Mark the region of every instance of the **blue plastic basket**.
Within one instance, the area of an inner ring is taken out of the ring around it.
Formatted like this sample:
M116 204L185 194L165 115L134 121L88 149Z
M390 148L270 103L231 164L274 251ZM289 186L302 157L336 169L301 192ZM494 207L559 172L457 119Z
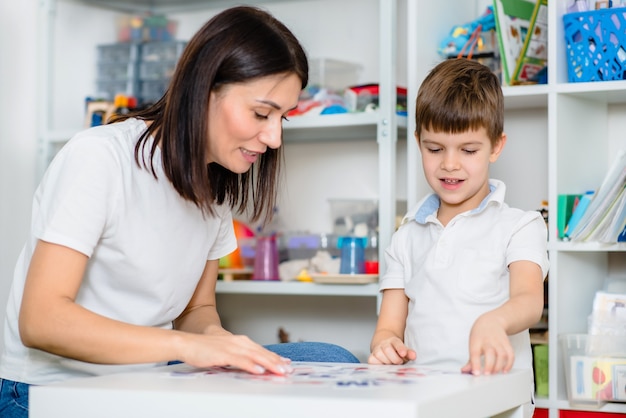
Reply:
M626 79L626 8L620 8L602 9L584 12L568 13L563 16L565 40L567 47L566 51L568 63L568 81L574 82L621 80Z

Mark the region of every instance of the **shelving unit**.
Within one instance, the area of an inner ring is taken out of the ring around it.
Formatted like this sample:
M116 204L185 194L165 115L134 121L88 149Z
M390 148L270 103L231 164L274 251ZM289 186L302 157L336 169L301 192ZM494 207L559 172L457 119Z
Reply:
M623 135L626 129L626 81L579 83L568 83L562 19L567 2L549 1L549 81L547 85L505 87L505 126L509 139L502 158L494 167L493 174L507 183L509 204L527 210L538 209L542 199L549 201L549 253L551 264L549 279L549 378L549 397L537 399L537 407L548 409L550 418L558 418L560 410L574 410L567 400L562 356L558 343L558 335L566 333L585 333L595 291L602 289L606 276L626 277L626 244L570 243L556 240L556 207L558 194L576 193L599 186L616 150L626 145ZM419 0L379 1L379 77L382 93L380 111L375 113L294 118L286 127L284 140L292 142L321 142L320 146L328 146L330 138L348 141L370 138L377 141L381 236L380 248L383 252L392 234L396 197L405 195L410 208L429 190L422 177L412 118L399 118L394 114L396 70L406 66L409 114L414 114L414 99L420 83L434 64L441 60L436 51L437 41L445 37L453 26L473 20L492 2L488 0L441 2ZM377 285L350 286L318 285L303 283L218 283L218 292L227 308L226 318L252 322L249 329L258 325L241 310L256 311L250 305L258 302L263 310L278 309L279 315L301 310L298 323L315 322L323 324L340 321L334 314L357 309L359 313L345 318L343 328L352 333L355 324L374 331ZM188 8L225 7L229 2L204 0L171 1L81 0L82 3L125 11L149 10L154 7L167 13ZM404 170L396 171L397 134L406 139L406 190L396 190L395 176L405 175ZM69 136L68 131L50 130L44 111L41 140L43 148L60 144ZM45 34L50 28L54 0L41 1ZM626 404L611 403L599 408L601 412L626 413ZM397 25L406 24L406 49L395 52L399 43ZM361 344L367 338L350 334L350 342ZM397 14L398 5L407 9ZM293 3L299 0L285 0L280 3ZM50 105L49 98L45 97L44 106ZM395 20L404 13L405 21Z
M379 82L380 86L379 109L374 112L336 115L292 117L291 122L285 126L285 141L301 141L312 140L316 141L373 138L377 139L379 151L379 201L380 243L381 251L389 242L394 228L395 206L395 156L398 120L402 120L401 125L406 126L406 118L398 118L395 113L396 90L395 64L396 34L396 1L380 1L378 3L380 16L379 23L380 42L379 47ZM217 0L150 1L102 0L82 0L82 2L100 7L123 11L150 11L154 12L225 6L228 2ZM49 119L43 116L42 124L43 128L40 137L42 156L39 169L43 172L57 148L63 144L74 133L80 129L58 131L49 129ZM45 24L43 32L46 39L53 39L56 1L48 0L41 4L42 20ZM48 75L43 76L43 115L47 115L52 93L51 81ZM47 44L42 48L45 65L44 69L48 72L52 71L51 45ZM258 0L249 3L263 3Z
M550 2L549 7L550 28L557 28L550 31L550 61L557 64L550 68L549 78L554 81L549 95L549 117L551 121L549 132L549 207L557 208L557 195L598 188L605 175L618 147L626 146L622 131L617 131L611 121L626 116L626 81L579 83L567 83L567 67L562 17L565 12L565 2ZM604 246L596 243L571 243L559 242L556 237L556 211L551 211L549 222L552 226L549 239L549 251L551 263L550 282L550 354L550 395L547 402L551 409L551 417L556 417L555 408L570 409L566 391L563 360L558 345L558 336L567 333L585 333L587 329L587 317L590 313L595 291L602 289L606 277L626 277L626 247L624 243ZM626 413L626 404L609 403L599 411Z
M366 140L376 144L378 165L379 215L379 239L381 251L388 244L395 225L396 180L395 167L398 125L406 127L406 118L397 117L395 113L396 91L396 1L372 0L358 3L358 7L377 7L376 13L370 14L377 19L379 45L370 50L379 50L378 82L380 86L379 106L377 111L365 113L293 117L285 125L284 140L291 143L341 143ZM363 351L360 357L364 358L375 323L378 291L377 284L357 285L332 285L294 282L258 283L248 281L218 282L217 291L224 320L239 332L252 335L245 329L253 320L269 322L282 321L285 315L299 320L288 326L295 328L308 321L307 317L323 315L321 311L336 312L335 326L339 328L363 321L359 335L350 342L334 340L355 352ZM57 0L59 3L69 1L104 11L136 12L149 11L160 13L183 12L204 8L213 9L233 5L228 2L216 0L151 1L103 0ZM79 129L50 129L49 109L52 105L53 81L46 74L43 78L44 93L43 128L40 137L42 156L40 165L41 173L57 150ZM54 71L54 61L51 52L53 44L50 40L55 32L56 4L55 0L45 0L41 5L43 32L48 34L42 53L48 73ZM299 312L283 313L280 308L291 303L297 303ZM242 305L249 306L246 310L252 318L238 319ZM257 311L264 311L266 302L274 312L256 315ZM262 6L285 2L271 2L251 1ZM333 341L332 333L317 339ZM310 7L316 2L304 1L300 4ZM307 339L316 338L308 330ZM317 324L315 330L324 328ZM259 340L263 343L276 342Z
M513 142L530 140L527 130L533 127L529 124L520 130L510 130L511 126L523 126L524 118L530 113L534 122L545 127L542 138L547 156L545 167L531 155L520 157L509 170L517 170L512 176L533 178L525 180L528 186L546 190L549 204L549 254L551 265L549 276L549 397L537 399L537 407L548 409L550 418L558 418L560 410L581 410L570 405L567 398L562 354L558 342L558 336L567 333L587 333L587 317L590 313L595 292L602 289L607 276L626 278L626 243L611 244L562 242L557 239L557 198L558 194L579 193L599 186L618 147L626 146L624 137L626 114L626 81L571 83L567 81L567 67L562 18L567 1L549 1L549 81L547 85L505 87L505 128L510 138L503 154L510 153ZM408 73L417 75L409 88L408 97L415 97L419 84L416 80L422 80L434 62L439 61L431 42L422 42L421 39L442 39L453 25L472 21L481 11L477 6L487 6L490 2L474 2L471 6L461 0L456 0L454 4L429 2L409 1L407 17L410 23ZM408 206L413 205L426 189L417 181L421 176L418 159L412 159L408 164ZM589 406L588 411L626 413L626 403L609 403L598 409ZM409 156L418 156L416 145L409 134L407 141ZM520 191L507 182L509 199L514 198L524 202L518 195ZM407 133L414 132L414 122L409 117ZM532 209L532 202L528 202L523 209ZM534 190L521 190L522 194L530 194ZM542 175L533 177L533 171L540 171ZM413 114L414 109L409 108L409 114Z
M257 282L249 280L242 280L233 282L219 281L217 285L217 292L221 294L243 294L301 296L338 296L361 297L375 297L378 293L378 284L374 283L358 285L335 285L295 282Z

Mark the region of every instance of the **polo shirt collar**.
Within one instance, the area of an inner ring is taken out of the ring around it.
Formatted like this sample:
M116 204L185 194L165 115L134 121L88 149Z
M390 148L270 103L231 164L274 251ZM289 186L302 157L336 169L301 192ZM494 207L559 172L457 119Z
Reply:
M494 179L490 179L489 182L490 193L486 196L478 207L467 212L469 214L481 213L491 202L496 205L501 205L504 201L505 190L506 188L504 182ZM419 206L413 218L417 222L424 225L427 221L429 216L434 215L440 206L440 199L434 192L426 197ZM411 220L409 215L404 219L407 221Z

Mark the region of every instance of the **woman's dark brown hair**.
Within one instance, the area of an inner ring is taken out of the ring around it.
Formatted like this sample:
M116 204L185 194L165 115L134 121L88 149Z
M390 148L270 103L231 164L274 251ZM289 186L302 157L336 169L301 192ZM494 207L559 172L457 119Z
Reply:
M228 9L211 18L189 41L178 63L167 91L159 101L149 108L127 115L152 122L139 140L135 150L136 161L151 169L156 178L151 157L149 162L143 151L153 134L154 138L149 155L153 157L160 143L164 172L180 195L212 215L212 205L227 203L240 214L250 209L249 218L254 221L261 219L266 222L270 220L275 206L283 157L282 148L270 149L260 157L249 172L236 174L216 163L206 164L209 98L211 93L230 83L239 83L261 77L284 73L294 73L301 79L303 89L308 81L308 64L305 52L299 42L287 27L268 13L258 8L241 6Z

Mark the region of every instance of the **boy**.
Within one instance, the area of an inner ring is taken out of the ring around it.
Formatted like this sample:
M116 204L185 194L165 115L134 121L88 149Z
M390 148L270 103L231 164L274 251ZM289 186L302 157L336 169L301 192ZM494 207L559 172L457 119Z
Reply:
M548 270L546 225L539 212L509 208L504 202L505 184L489 178L489 165L498 159L507 139L503 131L503 95L498 78L485 66L465 58L443 61L433 69L420 87L416 101L416 137L421 154L425 178L435 193L424 198L404 219L386 251L387 271L379 282L383 295L379 318L371 344L371 353L368 362L372 364L401 364L408 361L477 375L506 372L513 367L532 369L532 356L528 328L539 321L543 307L543 282Z

